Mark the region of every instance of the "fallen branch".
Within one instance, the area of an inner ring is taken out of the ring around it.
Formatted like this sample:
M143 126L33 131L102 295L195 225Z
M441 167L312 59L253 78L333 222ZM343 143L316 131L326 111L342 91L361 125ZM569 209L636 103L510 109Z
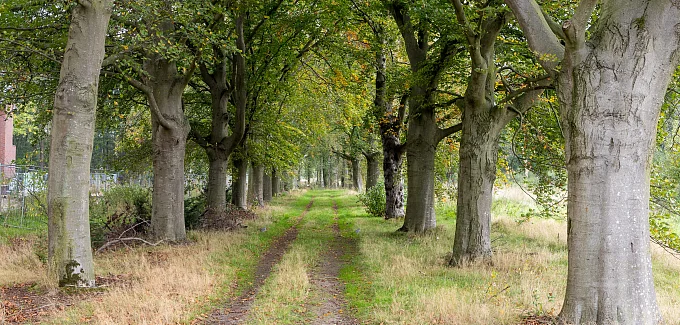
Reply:
M656 244L658 245L672 256L678 259L680 259L680 251L679 251L673 247L670 246L655 238L650 236L651 241Z
M118 238L110 241L106 243L98 249L95 252L95 254L100 252L106 248L112 245L120 242L123 243L127 241L139 241L150 246L157 246L166 240L161 240L155 243L152 243L141 238L131 237L127 237L125 238Z

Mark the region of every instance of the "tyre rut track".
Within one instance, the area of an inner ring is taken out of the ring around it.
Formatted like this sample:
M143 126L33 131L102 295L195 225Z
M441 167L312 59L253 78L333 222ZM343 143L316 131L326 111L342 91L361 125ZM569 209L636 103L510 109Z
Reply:
M360 323L348 314L347 303L344 298L345 286L339 279L339 273L345 262L342 259L345 254L351 251L352 247L356 247L356 242L351 238L343 237L340 233L338 221L338 210L337 203L334 203L334 221L332 225L334 236L330 241L327 249L323 254L319 263L312 271L310 281L320 294L320 303L312 310L316 313L316 317L311 324L316 325L355 325Z
M274 265L276 265L287 251L293 241L297 238L300 222L311 208L314 202L313 197L309 203L293 225L282 235L275 240L260 258L256 268L254 281L240 296L233 298L226 304L226 308L220 309L214 312L199 324L224 324L228 325L235 324L243 324L247 319L250 310L256 296L262 286L271 273Z

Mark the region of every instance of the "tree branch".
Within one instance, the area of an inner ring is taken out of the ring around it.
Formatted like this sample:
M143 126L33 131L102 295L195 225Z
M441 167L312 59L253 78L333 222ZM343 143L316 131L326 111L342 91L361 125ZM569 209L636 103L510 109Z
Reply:
M147 98L151 112L157 119L160 125L169 130L173 130L173 127L162 114L158 106L153 93L153 89L146 85L141 82L126 76L123 76L129 84L141 91L144 92Z
M466 16L464 12L463 6L460 0L451 0L455 10L457 19L459 23L463 26L464 31L469 44L471 45L475 44L476 36L468 21Z
M444 129L438 129L435 136L435 143L438 143L445 138L453 134L461 131L462 129L462 123L459 123Z
M565 52L564 48L559 42L557 37L546 20L540 7L534 0L505 0L505 2L512 10L523 31L531 50L537 53L538 60L545 69L550 72L554 72L558 64L563 60Z

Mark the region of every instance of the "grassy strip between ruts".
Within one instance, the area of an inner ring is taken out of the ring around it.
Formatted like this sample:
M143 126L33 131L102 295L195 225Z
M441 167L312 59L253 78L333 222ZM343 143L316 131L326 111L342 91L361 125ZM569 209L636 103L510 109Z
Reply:
M340 215L342 235L355 236L359 244L359 251L342 271L341 278L347 283L346 294L351 305L363 324L518 324L524 315L557 315L564 298L567 267L566 226L558 220L534 219L522 223L519 215L494 215L492 230L494 265L475 264L459 268L447 267L447 256L452 248L455 225L455 205L444 205L437 208L438 226L434 232L418 236L394 232L403 221L389 221L369 217L358 207L347 209ZM666 324L680 324L680 261L653 246L654 275L660 305ZM504 211L503 207L495 207L493 211Z
M216 308L222 307L232 297L238 295L245 284L252 281L255 267L260 256L273 240L294 224L311 199L307 196L300 196L296 194L276 198L270 208L259 210L260 218L247 222L247 228L232 232L192 232L188 235L194 242L188 245L139 248L102 254L95 259L97 273L102 274L127 274L131 280L128 286L111 288L95 299L86 301L55 315L47 324L77 324L87 322L98 324L154 324L189 323Z
M328 243L334 236L331 226L334 222L334 216L333 205L335 201L355 200L354 195L348 196L346 191L310 191L306 195L314 195L314 204L300 225L298 236L280 262L266 281L260 293L253 304L247 324L309 324L314 316L313 311L318 301L319 294L312 284L310 277L313 272L313 268L318 264L320 256Z

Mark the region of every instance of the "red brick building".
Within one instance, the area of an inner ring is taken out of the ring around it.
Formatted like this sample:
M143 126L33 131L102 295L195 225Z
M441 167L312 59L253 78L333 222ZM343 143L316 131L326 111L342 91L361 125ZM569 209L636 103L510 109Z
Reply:
M0 112L0 172L5 177L13 177L15 173L14 161L16 158L16 147L13 143L13 119L4 112ZM4 167L7 165L13 165L10 167Z

